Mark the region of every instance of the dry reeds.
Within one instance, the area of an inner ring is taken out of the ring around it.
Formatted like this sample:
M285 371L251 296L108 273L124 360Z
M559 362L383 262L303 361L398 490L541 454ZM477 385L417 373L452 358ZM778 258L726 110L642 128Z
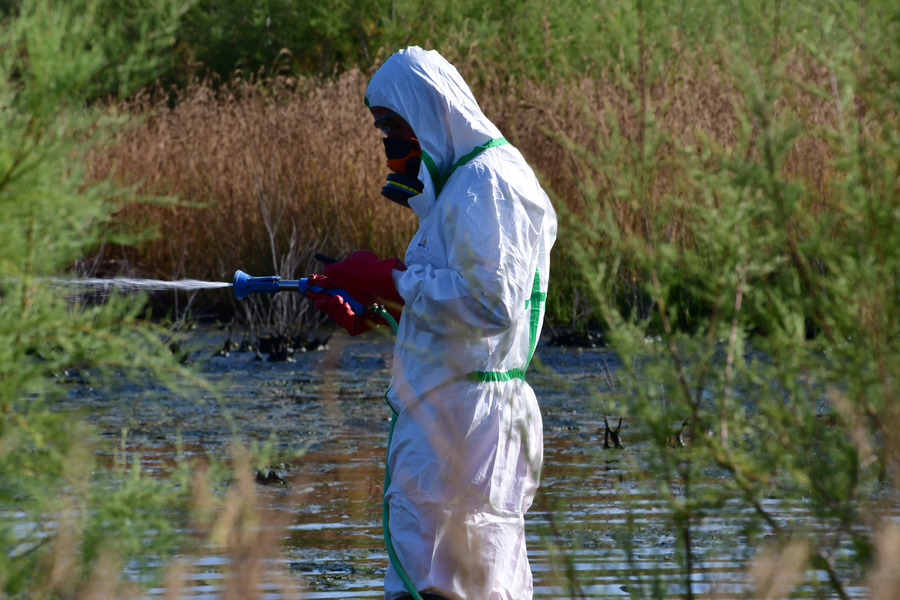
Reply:
M357 247L400 257L415 227L414 215L379 196L386 172L378 135L362 102L368 75L355 69L333 80L269 80L259 84L238 80L217 86L210 82L197 82L181 93L171 109L163 97L140 96L120 108L148 118L92 163L97 177L114 169L120 178L140 183L144 191L176 194L184 204L130 206L121 216L130 222L153 224L161 234L155 241L124 253L130 269L156 277L185 276L229 281L236 267L257 275L277 270L293 236L299 243L298 257L284 276L299 276L316 266L310 259L314 251L340 256ZM458 63L486 113L524 154L565 212L578 218L593 210L610 214L624 231L643 238L651 234L650 221L663 214L666 241L690 245L692 235L678 206L704 200L691 170L721 167L717 157L697 158L697 148L716 148L720 157L752 147L739 116L746 99L725 58L698 50L678 49L680 59L639 86L611 67L608 76L549 82L512 80L497 68L467 57ZM829 74L798 49L786 61L799 85L786 89L775 107L801 121L808 135L799 135L782 168L785 179L798 179L815 191L810 210L826 210L831 154L824 138L814 133L835 122L834 105L804 90L827 87Z
M596 203L605 203L624 230L643 237L641 209L655 215L673 198L684 195L689 164L681 155L707 145L727 151L739 147L740 124L739 113L744 99L733 74L729 74L719 57L684 49L682 59L667 72L646 83L642 99L635 83L613 73L607 79L585 78L560 86L524 81L513 95L498 78L481 95L484 109L510 136L570 213L582 216L586 207ZM802 119L804 131L815 132L834 124L835 114L829 102L805 92L804 87L821 89L827 82L827 74L799 50L791 54L789 69L797 76L798 87L785 90L785 97L778 103L783 111L799 111L794 117ZM811 135L801 136L785 161L783 176L788 179L802 179L821 198L826 198L830 155L824 140ZM643 160L648 177L646 190L630 190L635 198L640 194L653 204L640 207L623 195L623 186L629 182L626 171L638 168L632 163ZM617 146L623 139L637 145L652 132L656 139L644 141L643 156L631 156L627 148Z
M148 118L93 163L98 176L114 169L118 177L140 184L146 192L178 195L182 204L130 206L121 216L131 222L153 224L160 234L157 240L127 254L132 268L161 276L189 273L194 277L229 280L235 269L269 273L277 261L267 228L274 229L275 253L286 252L292 233L308 250L339 255L350 248L368 248L387 255L403 251L399 243L412 226L412 214L380 199L381 182L384 176L378 137L362 101L366 77L356 70L309 91L299 91L299 84L281 81L266 87L238 80L214 88L211 82L197 82L182 93L174 108L167 107L165 98L139 97L121 108ZM299 276L306 273L282 273Z

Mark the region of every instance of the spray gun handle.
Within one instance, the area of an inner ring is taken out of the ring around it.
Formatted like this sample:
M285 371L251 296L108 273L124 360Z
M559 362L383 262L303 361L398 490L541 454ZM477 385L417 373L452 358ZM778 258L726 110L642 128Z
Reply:
M298 281L298 291L304 293L308 290L317 293L322 293L334 296L340 296L346 302L347 302L355 314L360 315L366 312L366 307L352 298L347 291L341 288L323 288L317 285L309 285L307 278L303 278Z

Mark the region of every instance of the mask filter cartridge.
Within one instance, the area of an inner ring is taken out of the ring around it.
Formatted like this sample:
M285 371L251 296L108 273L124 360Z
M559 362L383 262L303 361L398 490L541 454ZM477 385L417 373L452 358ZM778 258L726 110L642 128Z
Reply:
M421 193L424 187L417 177L421 163L421 148L416 138L406 139L394 137L388 137L383 139L387 161L387 166L394 172L389 174L381 195L403 206L409 207L408 201L411 197Z

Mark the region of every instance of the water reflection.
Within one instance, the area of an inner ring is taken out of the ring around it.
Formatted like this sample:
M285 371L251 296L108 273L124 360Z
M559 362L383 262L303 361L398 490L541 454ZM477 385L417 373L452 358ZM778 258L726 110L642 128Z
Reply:
M303 598L379 598L388 560L382 541L381 504L389 411L382 398L389 379L390 339L356 340L333 338L329 351L297 354L293 363L259 362L249 353L206 359L202 366L208 377L226 384L227 412L213 400L186 402L155 388L126 388L130 401L96 413L106 435L117 436L127 429L120 448L129 454L139 451L143 470L169 470L178 449L187 454L226 451L232 426L246 439L262 442L275 436L282 452L300 456L273 468L288 485L257 487L269 511L266 523L285 523L278 531L283 557L268 563L269 569L304 589ZM562 389L556 376L538 372L530 379L542 406L545 428L545 458L541 492L527 518L529 554L535 581L535 598L625 598L637 584L657 585L670 597L682 597L679 581L676 540L668 529L667 506L634 483L632 458L640 453L641 443L627 419L621 424L626 450L603 450L605 433L604 415L584 399L593 391L605 391L611 374L618 368L615 358L605 351L540 347L538 356L573 387ZM726 509L721 518L706 520L697 530L697 561L693 589L696 598L743 598L747 590L740 549L721 546L733 537L721 535L736 526ZM190 598L219 598L229 559L212 554L196 565L181 591ZM83 408L105 406L102 392L73 390L71 402ZM802 507L780 506L777 500L766 500L778 519L806 518ZM197 356L210 357L222 342L211 331ZM268 583L262 597L285 598L282 588ZM166 591L158 587L150 596L161 597ZM628 579L636 572L642 581Z

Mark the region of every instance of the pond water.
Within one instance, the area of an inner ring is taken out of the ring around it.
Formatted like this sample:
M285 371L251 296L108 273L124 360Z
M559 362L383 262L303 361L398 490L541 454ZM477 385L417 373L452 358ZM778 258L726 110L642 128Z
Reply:
M228 356L216 356L226 337L222 331L203 329L190 336L198 348L193 356L209 379L224 384L228 419L215 399L185 400L155 386L130 385L112 392L74 385L69 400L92 410L104 434L118 437L127 429L126 450L140 455L143 470L167 470L179 442L187 453L226 455L233 426L245 440L261 443L274 437L282 451L299 457L271 467L286 485L257 485L257 492L267 500L273 523L279 521L281 556L267 565L293 586L302 587L303 599L382 598L382 579L388 562L382 539L381 498L390 411L382 399L390 377L391 340L385 335L353 339L336 333L325 350L297 353L293 362L260 361L253 352L233 352ZM544 423L545 457L541 492L527 518L529 556L534 573L535 598L628 598L629 573L671 582L679 581L675 539L666 526L665 505L636 484L632 466L643 448L631 423L623 421L620 432L625 450L604 449L604 415L591 403L590 394L607 389L608 375L619 368L616 357L606 350L539 346L537 356L548 370L528 375L541 403ZM739 551L717 552L716 547L729 524L727 517L705 523L696 540L698 548L694 593L699 597L742 598L747 588ZM220 597L228 558L212 554L195 565L181 593L194 599ZM628 515L637 546L630 562L624 550ZM802 508L772 506L786 518L803 518ZM287 596L271 584L262 596L275 599ZM674 585L669 597L682 597L682 590ZM108 402L113 392L128 401ZM163 597L166 590L156 589L150 596ZM866 596L862 589L852 589L853 595ZM560 376L570 384L563 389Z

